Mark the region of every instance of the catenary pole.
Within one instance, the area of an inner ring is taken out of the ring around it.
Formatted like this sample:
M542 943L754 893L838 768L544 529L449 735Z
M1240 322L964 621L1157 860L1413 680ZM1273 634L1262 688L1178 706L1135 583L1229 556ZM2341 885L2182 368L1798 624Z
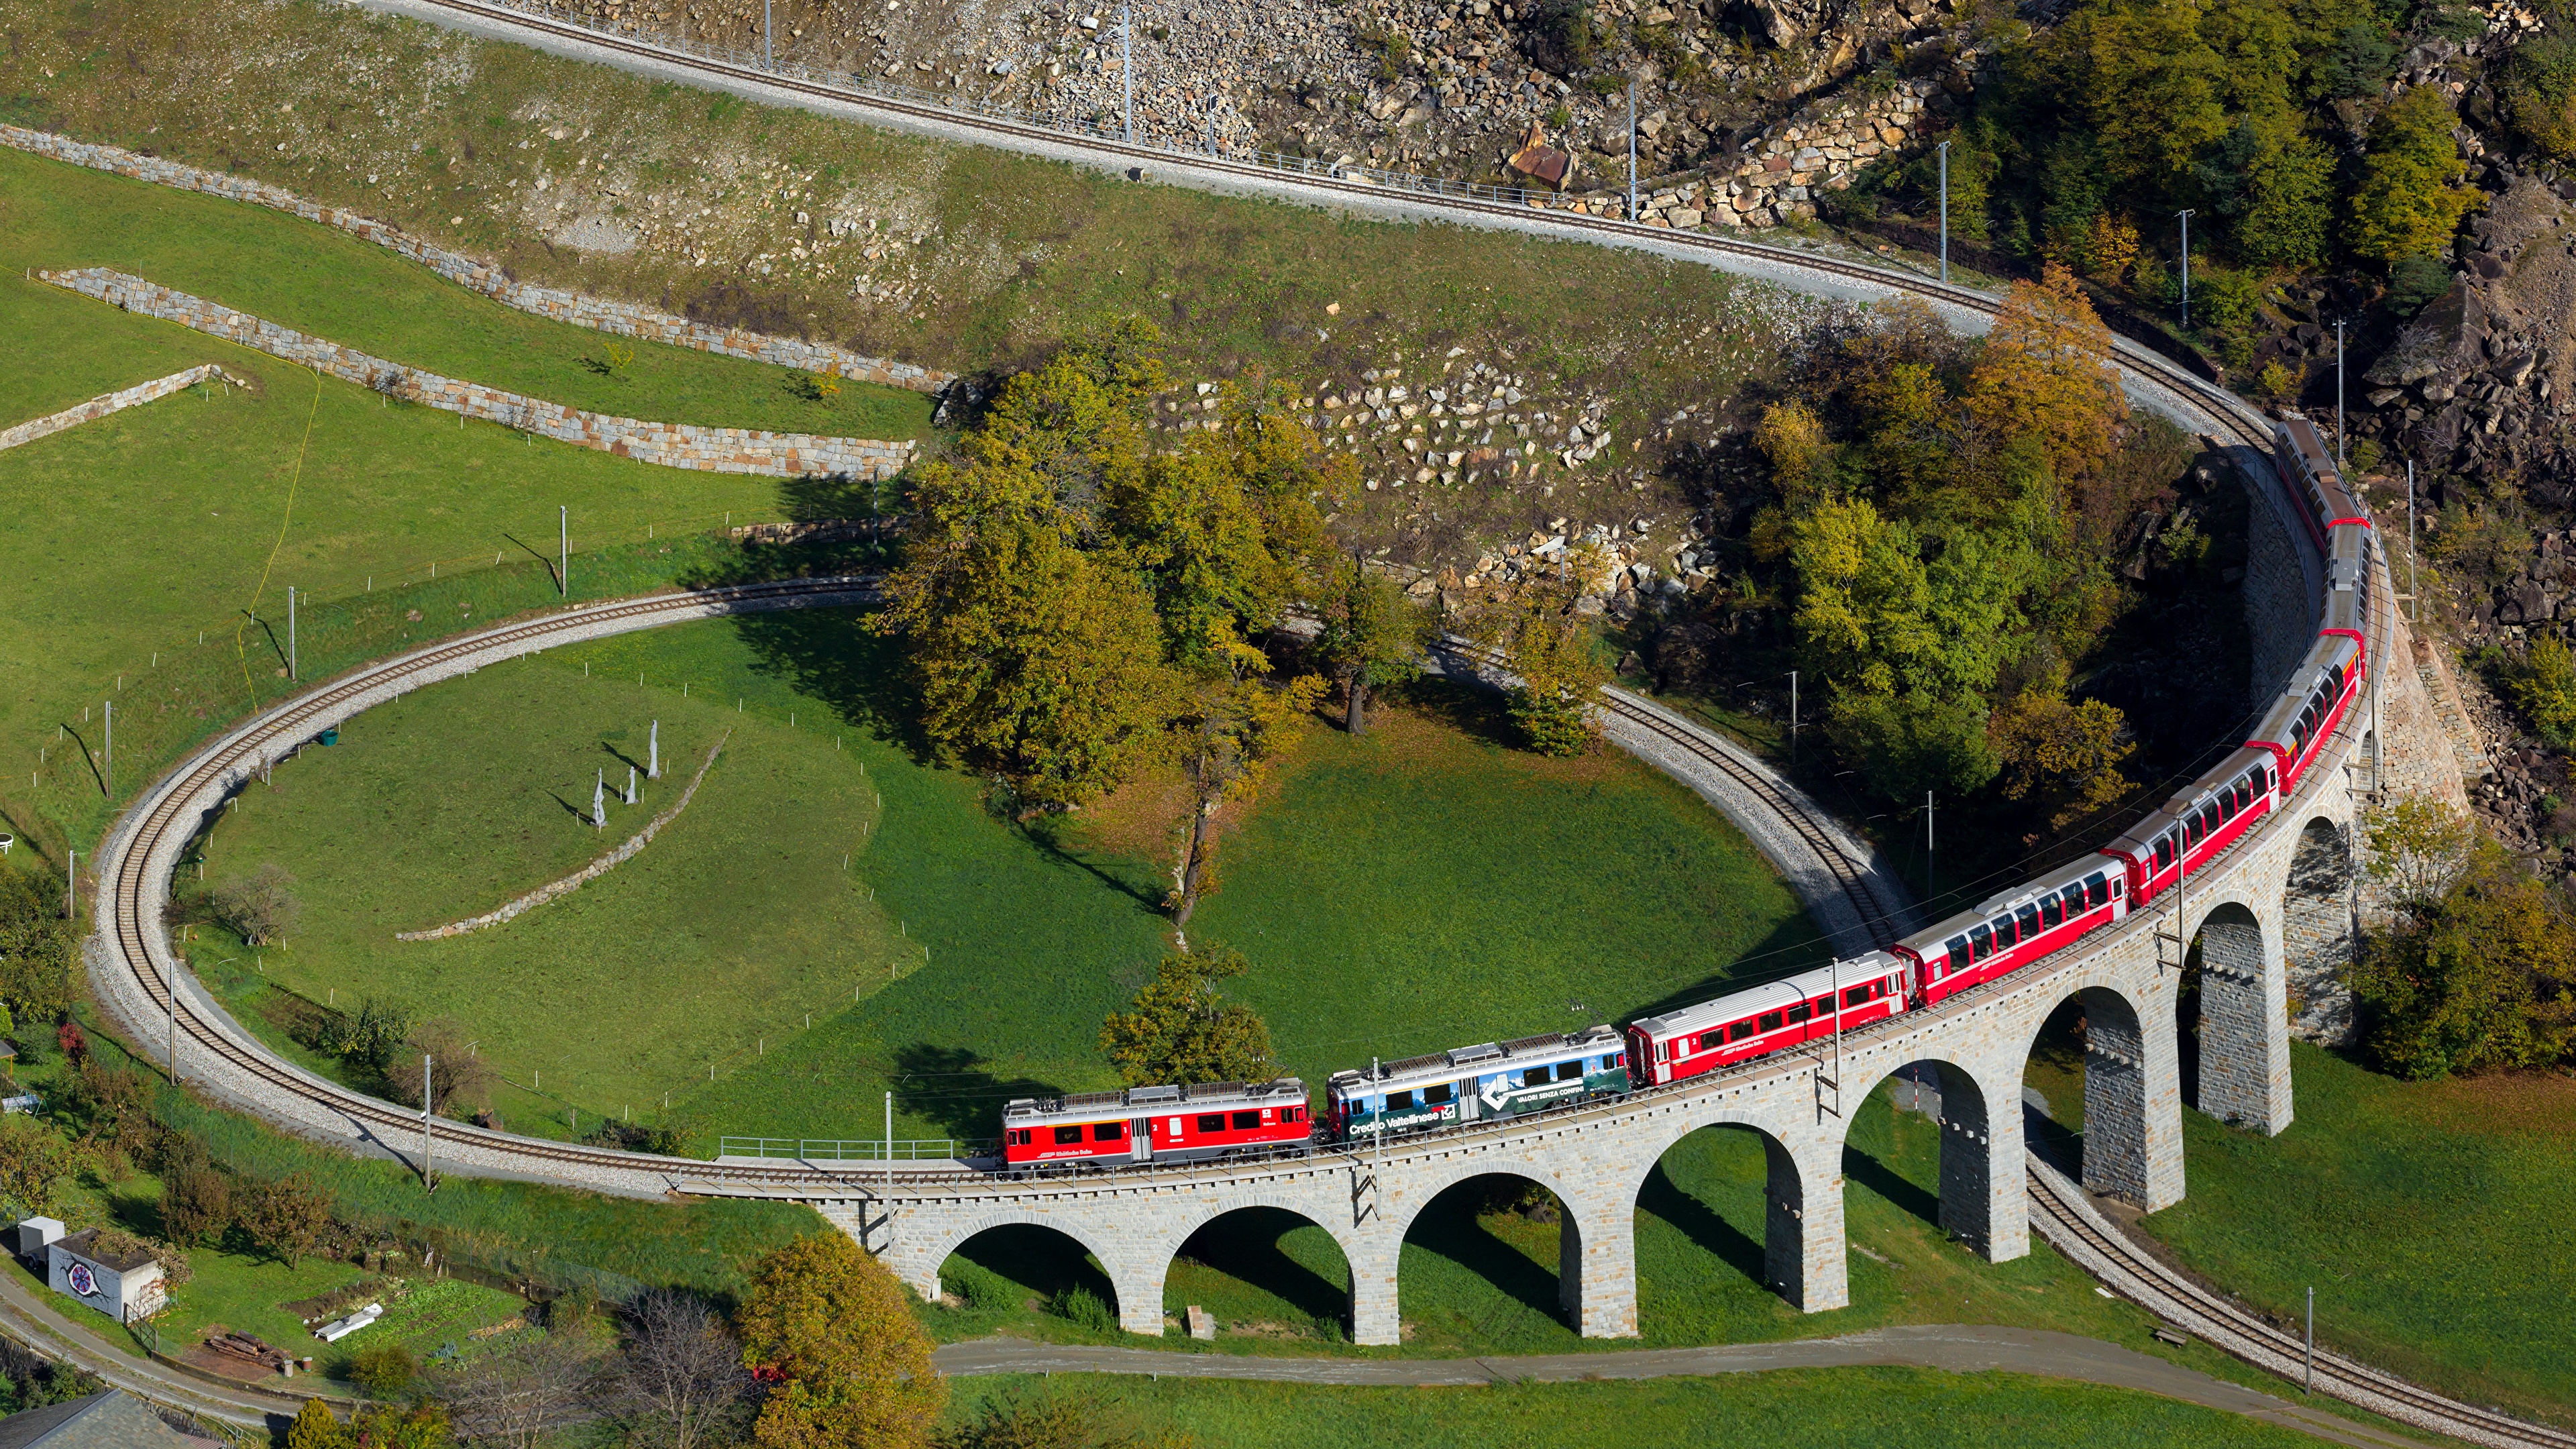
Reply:
M2417 568L2416 527L2416 492L2414 463L2410 458L2407 462L2410 583L2409 588L2411 622L2420 623L2420 579Z
M1926 877L1925 888L1927 900L1934 897L1933 874L1935 855L1934 811L1935 807L1934 792L1927 790L1924 811L1926 834Z
M112 805L113 797L113 699L105 701L103 710L104 756L104 782L106 797Z
M289 652L288 675L291 681L299 680L297 640L297 590L291 584L288 588L289 600Z
M772 9L771 0L763 0L763 59L764 69L773 65L772 57Z
M1794 765L1799 731L1799 672L1793 669L1790 673L1791 693L1791 758Z
M888 1090L885 1094L886 1183L888 1193L892 1194L894 1183L894 1155L892 1092Z
M2187 331L2189 327L2189 295L2190 272L2189 220L2196 213L2191 208L2178 211L2181 230L2181 327Z
M1133 118L1132 6L1122 3L1121 14L1122 78L1123 100L1123 140L1131 145L1134 141Z
M2315 1290L2311 1285L2306 1291L2306 1320L2303 1392L2313 1393Z
M1949 212L1947 180L1949 141L1945 140L1936 145L1939 167L1939 254L1940 280L1946 285L1950 280L1948 237L1948 216Z
M427 1054L423 1056L423 1130L424 1134L423 1173L425 1190L435 1190L432 1163L433 1138L432 1125L432 1058Z
M568 505L559 506L559 596L568 598Z
M2345 468L2345 320L2340 318L2337 322L2336 389L2336 418L2337 422L2336 459L2338 470Z
M1628 155L1627 218L1632 224L1640 221L1637 200L1637 150L1636 146L1637 108L1637 83L1632 76L1628 86Z

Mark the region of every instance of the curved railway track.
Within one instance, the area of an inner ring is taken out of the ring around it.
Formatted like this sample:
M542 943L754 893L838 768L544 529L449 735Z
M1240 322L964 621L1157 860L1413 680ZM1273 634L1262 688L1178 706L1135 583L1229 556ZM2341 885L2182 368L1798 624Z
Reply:
M181 991L157 907L200 811L323 726L481 653L497 658L601 633L693 618L866 600L868 580L839 577L622 601L508 625L391 660L268 711L185 763L115 825L97 901L112 928L99 938L131 999L251 1085L222 1084L256 1113L308 1134L357 1138L392 1156L400 1143L433 1141L445 1161L614 1191L656 1192L706 1184L755 1193L842 1195L882 1178L793 1167L662 1159L525 1138L421 1117L299 1070L234 1029L219 1008L196 1009ZM476 0L407 0L412 6L478 21L515 37L564 40L705 80L758 87L992 143L1085 159L1177 166L1210 183L1238 182L1269 192L1401 209L1710 261L1808 273L1848 290L1912 294L1962 314L1991 319L1999 304L1991 296L1907 273L1721 235L1655 231L1604 218L1424 192L1107 140L779 74ZM2172 1272L2101 1221L2077 1190L2043 1168L2033 1171L2037 1226L2114 1290L2271 1373L2297 1373L2298 1342L2241 1306ZM1769 779L1642 703L1610 691L1604 707L1622 721L1714 766L1763 803L1813 851L1870 931L1885 940L1906 916L1814 810ZM2410 1424L2502 1449L2576 1449L2576 1435L2452 1400L2336 1355L2318 1355L2320 1389ZM2114 346L2131 395L2222 445L2269 455L2268 427L2243 404L2149 351L2122 340ZM991 1182L953 1169L898 1172L904 1183ZM160 1023L130 1012L121 1025L145 1043Z

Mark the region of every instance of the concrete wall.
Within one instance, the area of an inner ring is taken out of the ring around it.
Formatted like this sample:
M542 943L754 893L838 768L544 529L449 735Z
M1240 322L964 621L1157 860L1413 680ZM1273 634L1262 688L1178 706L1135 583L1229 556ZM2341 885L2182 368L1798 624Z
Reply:
M409 367L297 332L221 305L104 268L37 274L53 285L250 347L408 402L434 407L578 446L674 468L783 477L830 475L863 479L890 478L910 462L915 444L719 428L606 416Z
M850 378L936 393L956 380L953 374L859 354L833 344L713 326L650 308L515 282L499 269L407 235L395 227L346 210L322 206L273 185L185 165L107 145L92 144L14 126L0 125L0 144L60 161L286 212L349 233L409 257L450 280L521 311L609 333L817 372L832 370Z

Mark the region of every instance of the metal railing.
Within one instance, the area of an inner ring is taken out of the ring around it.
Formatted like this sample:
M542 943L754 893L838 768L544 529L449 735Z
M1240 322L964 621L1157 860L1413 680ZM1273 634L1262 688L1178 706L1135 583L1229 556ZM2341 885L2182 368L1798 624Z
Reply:
M995 1144L994 1139L847 1140L823 1139L784 1139L726 1136L719 1138L719 1156L805 1161L859 1162L864 1161L939 1161L986 1155Z
M927 91L859 72L817 69L797 62L762 58L758 52L660 33L631 22L605 22L599 16L561 11L541 0L473 0L486 8L515 11L653 48L872 98L957 111L1080 139L1105 141L1166 155L1177 161L1213 159L1278 171L1365 183L1393 190L1544 208L1565 203L1565 193L1519 186L1503 186L1226 145L1182 147L1127 134L1121 125L1041 116L958 91Z

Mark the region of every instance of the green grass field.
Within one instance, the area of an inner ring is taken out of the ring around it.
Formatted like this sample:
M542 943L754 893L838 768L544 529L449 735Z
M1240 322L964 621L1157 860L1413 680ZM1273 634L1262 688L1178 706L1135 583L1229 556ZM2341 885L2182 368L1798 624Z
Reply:
M246 975L243 947L203 933L197 952L255 1021L263 984L343 1007L373 993L462 1020L522 1088L545 1070L545 1096L505 1102L512 1124L553 1131L569 1109L657 1117L662 1092L707 1150L716 1136L877 1137L880 1093L897 1089L901 1136L989 1137L998 1096L1111 1084L1094 1042L1099 1021L1143 980L1169 929L1154 907L1158 863L1088 823L1031 832L984 810L976 781L911 757L889 652L850 613L821 611L663 629L561 650L408 695L280 771L215 829L205 880L213 886L276 860L299 878L302 929ZM1356 741L1319 726L1227 851L1228 885L1201 914L1202 937L1233 942L1254 961L1241 995L1269 1015L1285 1067L1315 1080L1356 1059L1614 1018L1738 968L1774 969L1815 942L1792 897L1742 838L1694 797L1624 756L1545 762L1477 738L1473 702L1446 701ZM605 841L583 824L595 767L639 752L645 719L664 718L666 758L690 763L723 726L740 730L691 811L637 859L573 895L499 927L441 943L395 943L391 934L477 913L576 868L655 808L621 806ZM1421 1026L1354 1037L1354 1015Z
M231 958L237 1001L254 1014L279 1003L260 984L347 1009L370 997L401 1001L419 1016L459 1019L507 1084L496 1103L512 1128L558 1136L609 1113L659 1118L661 1095L705 1083L709 1064L756 1060L763 1043L802 1031L804 1014L837 1015L911 961L895 949L898 925L871 904L844 855L863 851L877 811L856 760L827 733L736 711L733 698L584 670L572 650L499 665L374 710L276 775L213 831L204 869L210 886L279 862L296 874L305 920L283 948L257 953L211 930L199 958ZM572 894L498 926L445 940L398 942L393 935L479 914L578 869L624 841L674 801L720 737L726 745L688 808L642 853ZM606 830L587 820L598 770L609 773L612 802L645 759L651 719L659 718L664 778L642 782L638 805L613 804Z
M1138 1436L1181 1435L1204 1449L1293 1449L1325 1443L1363 1443L1393 1449L1444 1449L1471 1444L1507 1449L1625 1449L1666 1438L1789 1449L1841 1449L1860 1444L1901 1444L1916 1449L2284 1449L2317 1442L2296 1432L2133 1391L1998 1373L1961 1374L1906 1368L1785 1371L1634 1383L1517 1384L1467 1388L1344 1388L1061 1375L1048 1378L1004 1377L958 1381L952 1390L950 1419L961 1422L995 1396L1075 1395L1106 1432Z
M810 400L795 390L801 371L649 342L630 342L635 358L621 369L608 367L606 334L533 316L474 293L381 246L278 212L0 149L0 208L11 224L0 236L0 259L21 276L0 304L0 318L13 337L67 349L0 382L0 425L34 417L170 370L136 371L133 356L88 319L115 310L23 276L24 269L111 268L246 311L269 321L401 363L598 412L705 425L892 439L920 437L930 432L931 398L906 389L849 381L829 400ZM212 344L171 324L153 325L178 337L179 351Z

